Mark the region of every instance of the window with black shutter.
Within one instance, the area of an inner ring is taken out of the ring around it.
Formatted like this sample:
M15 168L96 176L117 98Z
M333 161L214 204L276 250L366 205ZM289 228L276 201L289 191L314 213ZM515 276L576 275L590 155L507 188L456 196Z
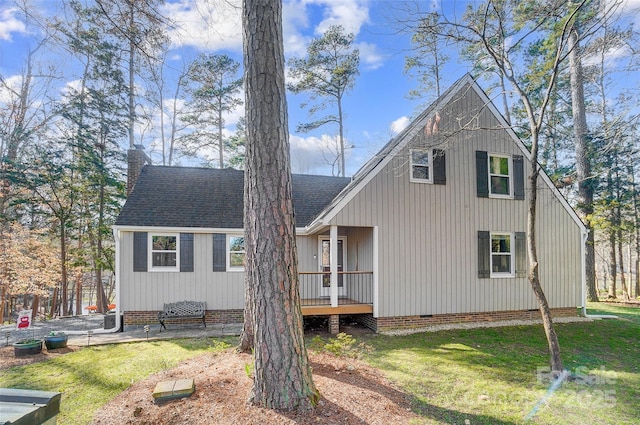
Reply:
M181 233L180 236L180 272L194 272L194 233Z
M226 272L226 234L213 234L213 272Z
M501 232L477 231L478 255L478 278L484 279L489 278L499 278L526 277L527 269L526 236L526 232Z
M148 262L147 249L147 240L148 236L147 232L134 232L133 237L133 266L134 272L147 272L148 268L147 266Z
M497 198L521 200L525 200L524 161L523 155L513 155L489 153L485 151L476 151L476 171L477 197L486 198Z

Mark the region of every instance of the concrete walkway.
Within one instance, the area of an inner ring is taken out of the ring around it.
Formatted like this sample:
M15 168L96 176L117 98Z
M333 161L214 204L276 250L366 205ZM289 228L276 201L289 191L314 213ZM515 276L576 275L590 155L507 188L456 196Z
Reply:
M66 332L69 336L68 345L77 346L96 345L131 342L150 340L161 340L183 338L211 338L227 336L236 336L240 334L242 329L242 324L221 324L207 325L206 329L203 325L187 324L167 324L168 330L159 331L161 326L157 323L149 325L149 333L145 332L144 326L125 326L123 332L110 332L114 329L104 330L104 314L91 314L82 316L68 317L34 322L28 330L17 330L15 324L0 326L0 345L11 344L16 341L28 338L40 339L52 332ZM91 330L91 337L88 336Z

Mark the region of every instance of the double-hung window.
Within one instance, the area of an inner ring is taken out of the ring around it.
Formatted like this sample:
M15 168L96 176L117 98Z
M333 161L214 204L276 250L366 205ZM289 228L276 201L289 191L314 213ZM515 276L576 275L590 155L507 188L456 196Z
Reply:
M151 249L149 251L149 260L150 270L159 271L180 271L179 259L180 239L178 234L155 234L149 233L149 245Z
M490 196L501 197L510 197L512 193L512 172L511 159L509 156L495 155L491 154L488 156L489 166Z
M245 244L244 237L240 235L228 235L227 266L227 270L235 270L240 271L244 270L245 256Z
M409 181L421 183L433 183L432 162L433 155L431 150L418 150L412 149L410 152L410 157L411 177Z
M484 198L498 198L505 199L524 200L525 196L524 165L524 157L521 155L514 155L490 153L483 151L476 151L476 168L477 196Z
M478 231L478 278L484 279L491 278L522 278L526 277L527 267L526 258L526 236L525 232L494 231Z
M513 234L509 233L491 233L491 253L490 257L491 265L491 277L514 277L514 269Z
M194 233L162 233L140 232L133 232L133 272L194 272Z

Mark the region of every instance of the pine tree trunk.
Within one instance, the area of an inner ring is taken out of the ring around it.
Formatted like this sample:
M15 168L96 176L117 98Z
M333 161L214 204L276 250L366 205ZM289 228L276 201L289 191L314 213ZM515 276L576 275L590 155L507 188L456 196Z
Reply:
M254 307L253 296L250 292L250 287L247 281L245 285L245 299L244 316L243 329L240 337L240 341L237 350L243 353L252 353L254 346L253 315Z
M6 289L4 286L0 286L0 323L4 323L5 313L5 309L7 293Z
M75 310L77 315L81 315L82 313L82 273L76 273L75 281L76 281L75 285L76 289L76 306Z
M594 190L591 169L591 161L587 138L588 130L586 118L584 91L584 81L580 56L581 54L577 30L574 26L569 35L569 50L570 78L572 101L572 108L574 127L574 137L576 161L576 175L578 183L578 199L577 210L589 233L587 244L585 248L586 283L587 297L588 301L598 301L598 296L595 275L595 256L594 229L590 219L593 213Z
M66 231L65 226L66 224L64 220L60 220L60 244L61 278L60 303L62 306L62 315L66 317L69 313L68 295L67 250L67 244Z
M32 316L31 318L33 323L36 320L39 308L40 308L40 300L38 295L34 295L33 297L32 306Z
M616 234L614 229L609 229L609 265L611 278L611 282L609 286L608 293L608 298L613 299L617 298L616 292L617 292L616 284L617 278L617 271L616 248Z
M129 79L128 96L128 123L129 149L134 149L135 139L134 135L135 127L135 121L136 117L135 112L135 49L139 48L136 44L134 38L133 31L136 31L136 26L134 9L135 1L129 1L129 17L128 28L126 29L129 43L129 52L128 75Z
M300 306L295 227L291 194L291 180L282 29L282 4L280 0L243 0L243 19L247 133L246 148L244 225L245 229L245 267L247 291L252 302L255 366L253 387L250 401L255 405L276 409L308 409L316 404L319 394L313 382L303 337L302 316Z
M59 304L58 296L59 292L59 288L55 287L53 291L51 302L51 310L50 317L53 318L57 317L58 314Z
M620 271L621 281L621 287L624 301L628 301L630 299L626 282L624 263L623 249L622 236L622 230L618 227L617 233L618 255L619 260L618 262Z

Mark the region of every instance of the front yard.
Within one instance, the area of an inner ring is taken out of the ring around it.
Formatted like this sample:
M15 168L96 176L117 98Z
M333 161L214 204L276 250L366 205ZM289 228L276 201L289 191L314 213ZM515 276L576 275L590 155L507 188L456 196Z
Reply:
M368 360L373 365L381 369L414 398L414 407L424 419L425 424L562 424L637 424L640 416L640 408L637 402L640 396L640 308L616 307L601 303L589 306L589 314L618 314L622 320L601 320L583 323L557 324L565 369L574 374L573 380L548 396L548 359L545 336L541 325L486 329L463 330L418 334L402 337L375 336L370 342L375 348Z
M361 350L361 357L395 383L395 387L404 392L417 415L408 423L429 424L617 424L636 424L640 413L637 401L640 397L640 309L602 304L589 305L591 314L618 314L622 320L605 320L557 325L565 366L573 375L572 380L553 392L549 391L548 360L545 337L541 326L527 326L434 332L403 336L363 335L356 338L370 349ZM58 424L89 424L99 408L134 384L157 372L169 373L180 361L206 354L220 352L236 342L232 338L222 342L207 339L139 343L86 348L43 362L4 370L0 378L0 386L63 392L62 411ZM353 378L373 373L357 363L351 368L348 359L342 358L342 368L317 370L323 378L330 378L344 386L348 374ZM349 412L343 407L336 413L351 417L352 423L375 423L375 417L364 418L361 412ZM198 394L179 402L178 412L188 408ZM304 423L290 416L282 416L283 423ZM247 379L245 367L238 367L238 380ZM320 424L330 419L317 416L312 419ZM319 346L316 338L309 341L312 347ZM213 408L213 403L205 403L202 408ZM241 394L240 400L245 400L249 394ZM147 403L144 408L153 409L153 404ZM367 380L350 379L356 383Z

